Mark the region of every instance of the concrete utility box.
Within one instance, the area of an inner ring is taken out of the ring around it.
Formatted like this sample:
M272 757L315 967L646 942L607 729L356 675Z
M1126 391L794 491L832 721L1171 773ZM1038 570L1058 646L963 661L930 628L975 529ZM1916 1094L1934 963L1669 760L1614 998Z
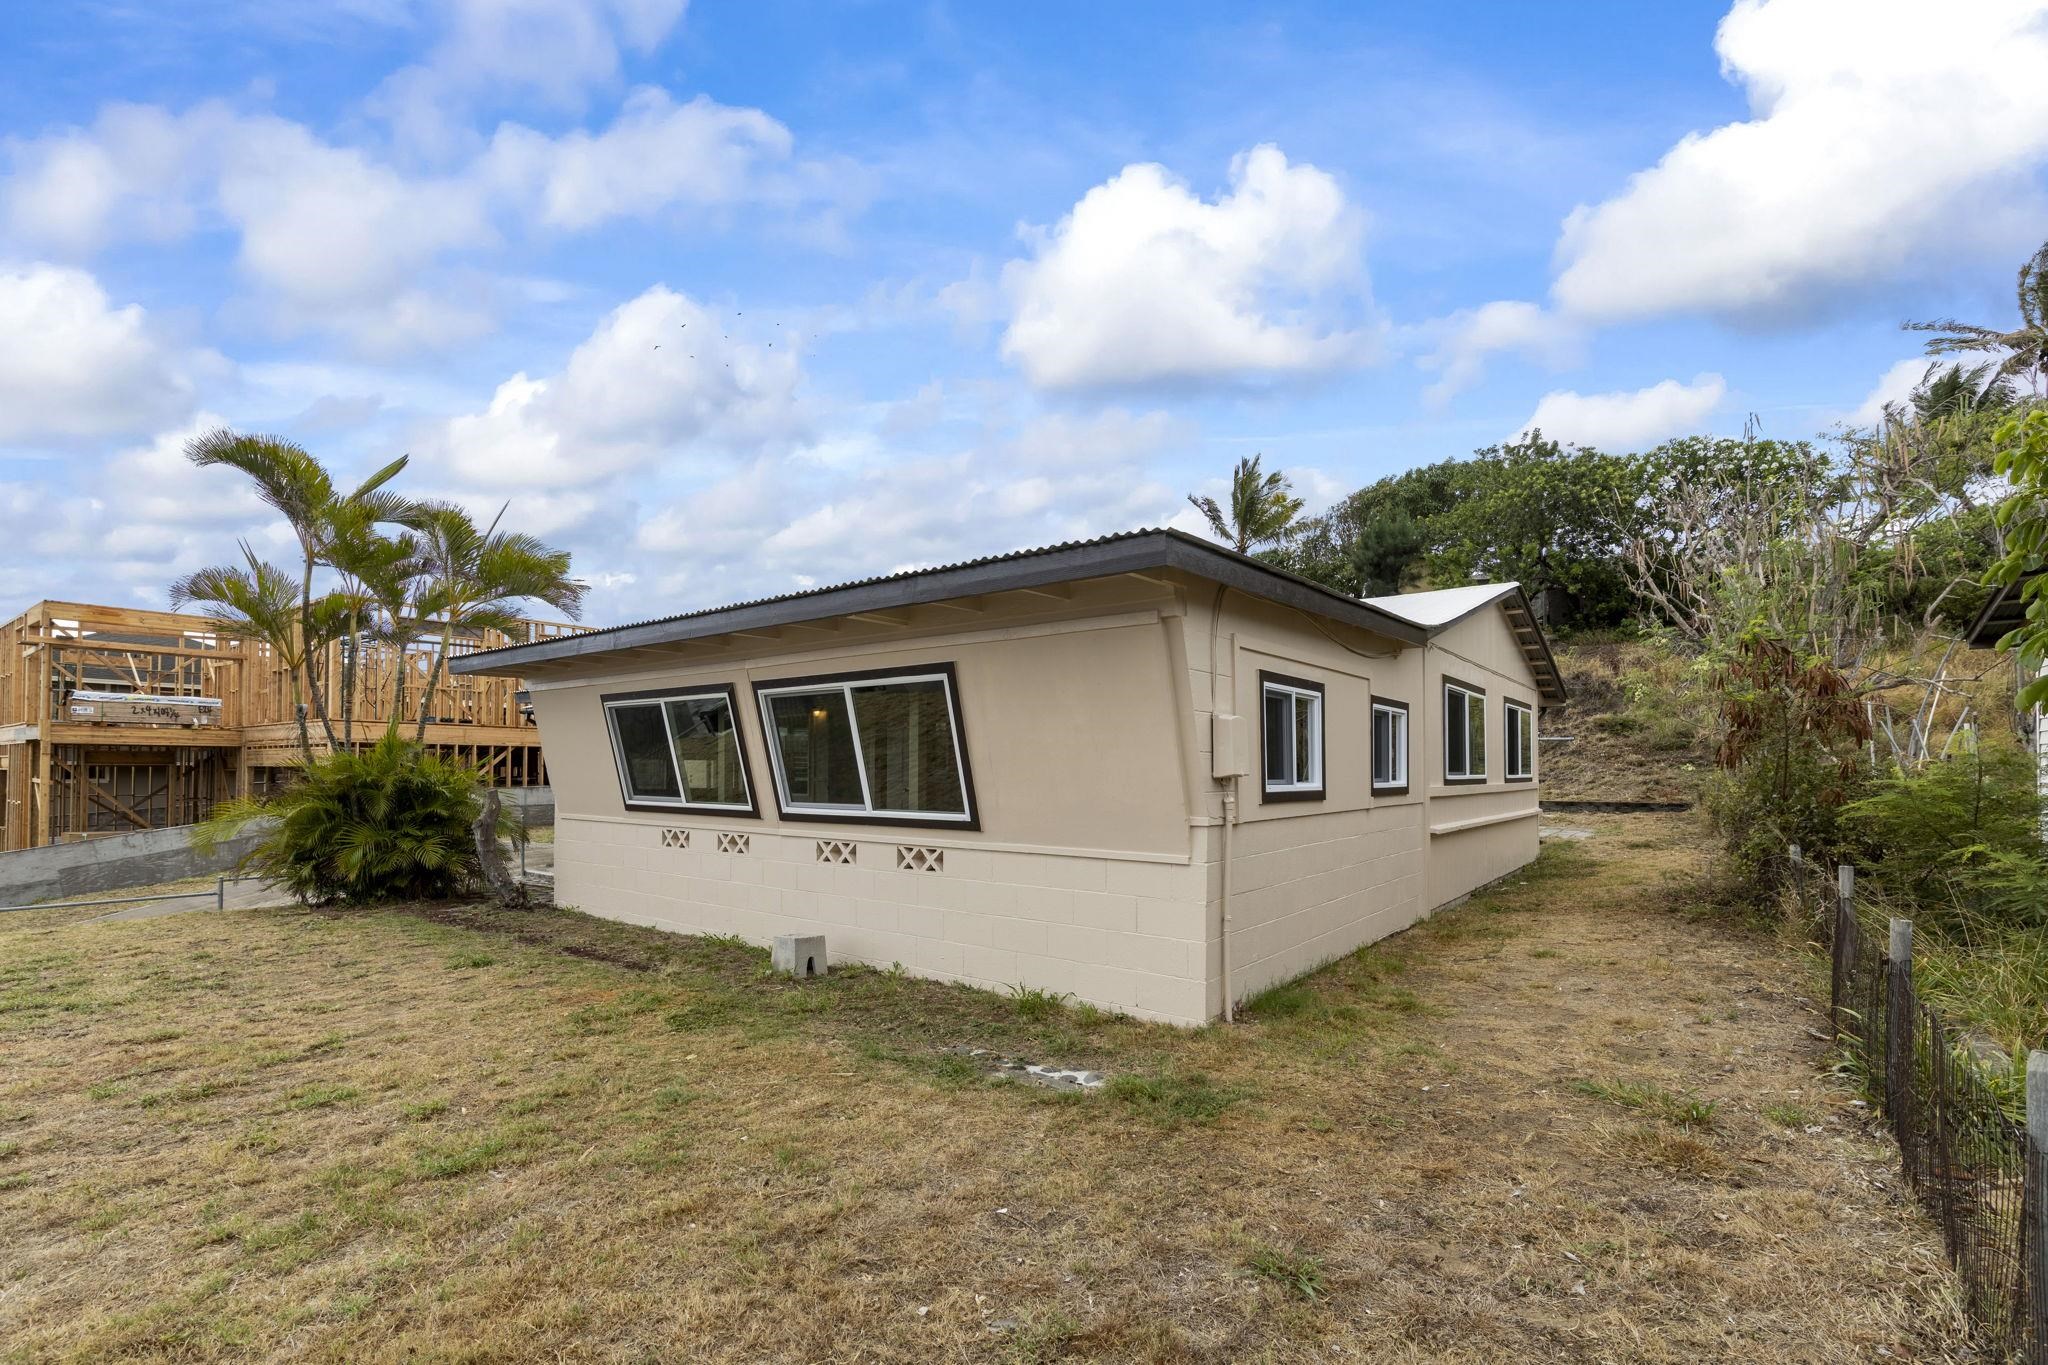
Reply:
M772 952L772 969L778 974L789 975L800 979L825 975L827 970L826 939L821 935L781 935L774 938Z

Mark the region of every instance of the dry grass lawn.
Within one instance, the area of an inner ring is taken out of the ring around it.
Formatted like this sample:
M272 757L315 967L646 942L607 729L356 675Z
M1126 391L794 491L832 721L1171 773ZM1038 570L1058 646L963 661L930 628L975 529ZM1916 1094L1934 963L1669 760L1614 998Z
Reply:
M1840 1091L1821 1081L1808 960L1791 948L1688 908L1695 828L1675 817L1598 817L1512 884L1262 1000L1250 1023L1189 1033L859 970L803 986L764 978L765 955L737 944L675 938L557 911L234 912L93 925L18 913L0 932L0 1360L1012 1361L1089 1360L1811 1361L1961 1358L1952 1288L1930 1228L1901 1198L1891 1153ZM1106 1093L1067 1096L984 1078L964 1045L1101 1068L1118 1078Z

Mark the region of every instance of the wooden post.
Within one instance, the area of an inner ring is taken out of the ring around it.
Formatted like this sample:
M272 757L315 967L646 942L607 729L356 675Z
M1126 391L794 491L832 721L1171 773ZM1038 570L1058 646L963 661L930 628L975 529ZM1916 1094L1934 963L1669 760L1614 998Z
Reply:
M1909 919L1894 916L1890 921L1890 937L1887 958L1885 1081L1885 1109L1892 1119L1894 1131L1904 1136L1911 1114L1915 1024L1912 964L1913 922Z
M1855 870L1847 863L1838 866L1838 885L1834 921L1831 961L1831 1015L1837 1038L1844 1033L1844 1015L1849 1006L1848 995L1852 969L1857 957L1858 939L1854 897ZM1867 1039L1869 1021L1865 1021L1864 1033Z
M2026 1272L2029 1279L2030 1331L2036 1359L2048 1359L2048 1051L2033 1050L2028 1057L2026 1072L2027 1165L2024 1173L2022 1245L2026 1252Z

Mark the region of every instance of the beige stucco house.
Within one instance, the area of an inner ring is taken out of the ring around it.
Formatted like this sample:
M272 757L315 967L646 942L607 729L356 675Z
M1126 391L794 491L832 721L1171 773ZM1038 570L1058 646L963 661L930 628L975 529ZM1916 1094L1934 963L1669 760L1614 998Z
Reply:
M823 934L831 956L1001 989L1021 983L1141 1016L1187 1024L1414 922L1537 854L1537 714L1563 697L1559 675L1519 588L1502 583L1368 600L1352 599L1176 531L1148 530L872 580L469 656L453 669L526 678L555 791L557 900L599 915L690 933Z

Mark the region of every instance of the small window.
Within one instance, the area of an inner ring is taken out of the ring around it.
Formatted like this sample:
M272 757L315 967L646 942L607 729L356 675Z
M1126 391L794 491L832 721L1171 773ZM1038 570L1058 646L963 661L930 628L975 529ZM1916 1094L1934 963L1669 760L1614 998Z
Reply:
M1482 783L1486 776L1485 698L1483 690L1446 680L1444 686L1445 781L1452 783Z
M1264 792L1268 799L1319 799L1324 795L1323 687L1315 682L1261 673Z
M632 694L603 699L626 805L641 807L702 809L755 814L737 723L733 689L728 687L692 692Z
M1534 775L1535 722L1533 708L1525 703L1507 699L1504 704L1504 779L1510 781L1530 781Z
M857 674L757 688L783 814L796 818L878 820L900 823L974 825L974 810L950 666L884 675Z
M1405 794L1408 789L1409 751L1409 712L1406 703L1375 698L1372 707L1372 785L1376 794Z

